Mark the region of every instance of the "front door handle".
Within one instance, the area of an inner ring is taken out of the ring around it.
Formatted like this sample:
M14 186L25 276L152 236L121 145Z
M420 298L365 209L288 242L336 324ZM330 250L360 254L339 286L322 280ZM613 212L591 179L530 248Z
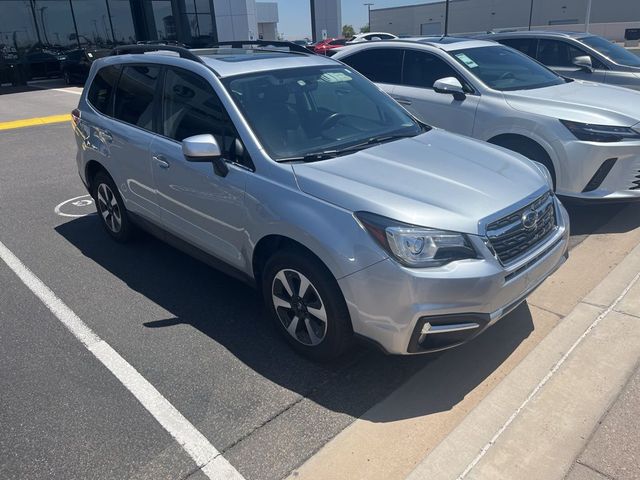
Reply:
M111 133L107 130L100 130L99 132L99 136L100 138L103 142L111 144L113 141L113 137Z
M394 98L399 104L407 106L409 106L413 103L411 101L405 98L401 97L394 97Z
M166 161L165 157L161 155L153 155L152 158L160 167L164 169L169 169L170 165L168 161Z

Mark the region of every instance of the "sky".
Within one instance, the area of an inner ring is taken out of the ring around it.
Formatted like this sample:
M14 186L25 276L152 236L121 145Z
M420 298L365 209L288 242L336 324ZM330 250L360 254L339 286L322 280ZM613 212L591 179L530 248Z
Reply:
M284 34L285 38L291 40L311 37L310 12L310 0L277 0L279 13L279 18L278 31ZM368 23L367 8L363 3L374 3L372 9L414 4L425 3L429 3L435 0L341 0L342 6L342 24L352 24L357 33L362 26Z

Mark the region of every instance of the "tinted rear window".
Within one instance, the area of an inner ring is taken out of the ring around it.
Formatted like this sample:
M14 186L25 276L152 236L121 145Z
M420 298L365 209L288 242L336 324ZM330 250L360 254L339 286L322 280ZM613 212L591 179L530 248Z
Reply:
M112 115L112 98L114 89L120 73L120 69L116 66L107 66L98 71L90 87L87 98L90 104L97 110L106 115Z
M156 89L160 68L152 65L139 65L135 66L125 66L122 73L115 95L115 102L114 117L125 122L135 125L148 130L153 130L153 108Z
M497 39L498 42L518 50L527 55L533 58L536 58L537 39L526 38L515 38L513 39Z
M381 83L396 84L400 84L403 58L403 50L399 48L378 48L374 49L368 49L357 53L351 56L341 59L345 63L349 65L372 81Z

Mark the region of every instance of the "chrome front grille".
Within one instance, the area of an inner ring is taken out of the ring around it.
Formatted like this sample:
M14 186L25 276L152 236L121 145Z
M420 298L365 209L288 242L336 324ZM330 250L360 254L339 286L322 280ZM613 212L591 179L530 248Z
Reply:
M502 264L507 264L530 251L548 238L557 227L557 222L552 194L548 192L526 206L488 225L487 230L487 236L491 247Z

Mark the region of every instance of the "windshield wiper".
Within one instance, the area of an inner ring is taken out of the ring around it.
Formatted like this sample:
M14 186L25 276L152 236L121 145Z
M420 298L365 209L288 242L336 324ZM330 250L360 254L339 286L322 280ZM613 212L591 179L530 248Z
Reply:
M304 162L306 163L311 162L318 161L330 158L334 158L339 155L338 150L326 150L328 151L314 152L299 156L289 157L277 159L277 162L281 163L296 162Z
M392 135L386 135L370 137L366 141L340 149L336 149L310 153L301 156L278 159L277 162L305 162L305 163L323 160L336 157L365 149L372 146L403 138L409 138L417 135L412 134L396 134Z

